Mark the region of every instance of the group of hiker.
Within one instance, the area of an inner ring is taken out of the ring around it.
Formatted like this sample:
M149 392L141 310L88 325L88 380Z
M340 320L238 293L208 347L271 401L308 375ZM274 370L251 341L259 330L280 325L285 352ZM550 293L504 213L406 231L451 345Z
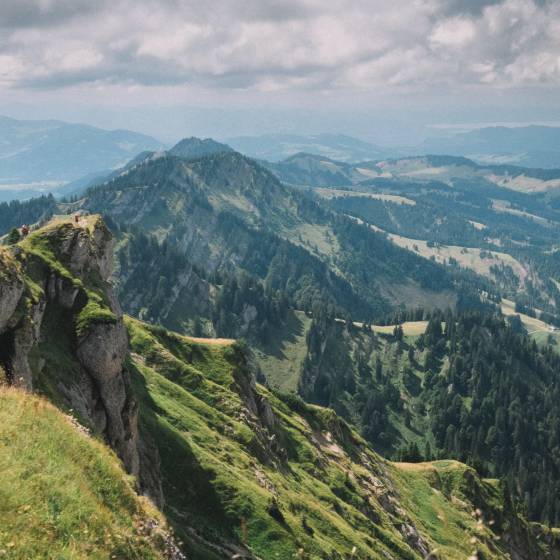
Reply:
M26 237L30 232L30 226L26 224L23 224L20 228L20 233L22 238ZM73 217L73 221L76 225L79 224L81 217L82 217L80 213L76 213Z

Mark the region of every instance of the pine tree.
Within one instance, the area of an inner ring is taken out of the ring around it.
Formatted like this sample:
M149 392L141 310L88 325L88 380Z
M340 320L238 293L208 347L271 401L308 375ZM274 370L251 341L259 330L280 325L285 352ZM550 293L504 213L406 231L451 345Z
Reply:
M17 243L20 241L21 237L20 233L18 229L14 227L9 233L7 239L8 244L12 245Z

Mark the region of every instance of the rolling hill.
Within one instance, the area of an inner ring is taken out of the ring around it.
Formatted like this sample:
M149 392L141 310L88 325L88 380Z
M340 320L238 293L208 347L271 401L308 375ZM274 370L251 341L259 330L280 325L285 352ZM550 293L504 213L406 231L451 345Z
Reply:
M560 187L560 169L536 169L510 165L498 165L480 164L463 157L440 155L419 156L351 163L333 160L323 156L305 153L298 153L278 163L264 163L279 179L288 184L317 187L322 186L349 186L375 180L405 180L419 184L433 182L438 182L451 186L464 182L473 182L491 187L499 186L511 190L526 193L544 193L556 190Z
M502 296L523 300L524 304L558 314L559 293L556 284L560 279L560 270L557 265L557 241L560 224L559 204L560 170L480 165L466 158L451 156L423 156L352 165L306 154L299 154L282 162L267 166L283 182L309 188L334 211L347 215L381 233L395 244L427 259L436 261L456 270L469 270L494 282Z

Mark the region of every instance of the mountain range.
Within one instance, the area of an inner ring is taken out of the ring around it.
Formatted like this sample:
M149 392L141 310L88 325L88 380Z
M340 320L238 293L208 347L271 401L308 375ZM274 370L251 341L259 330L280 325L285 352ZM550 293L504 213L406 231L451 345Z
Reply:
M560 169L540 169L501 164L479 164L465 157L436 155L414 156L380 160L369 162L349 163L307 153L299 153L277 163L261 162L283 182L294 185L318 187L323 186L332 187L353 185L372 180L406 180L418 183L436 181L452 186L456 183L463 181L475 182L528 193L539 193L556 190L560 185Z
M387 157L390 151L365 141L350 136L339 134L323 134L313 135L281 134L270 134L258 136L249 136L228 138L225 142L236 150L250 157L275 162L289 157L300 152L306 152L342 161L353 162L376 159Z
M79 219L57 218L11 247L1 247L0 368L4 382L0 388L2 458L2 542L8 558L67 556L108 558L216 559L330 558L457 559L472 555L493 559L515 558L541 560L559 555L556 534L542 525L528 522L503 484L480 478L473 469L456 461L445 460L423 463L390 462L380 457L359 434L331 410L308 404L296 396L277 393L254 382L250 354L241 344L225 339L204 340L189 338L123 315L109 283L114 240L99 215Z
M80 179L89 174L95 174L121 167L143 150L157 150L164 147L160 142L149 136L125 130L105 130L82 124L74 124L52 120L44 121L18 120L0 116L0 200L9 200L15 198L29 198L46 191L52 191L69 182Z
M481 128L467 132L452 134L439 138L429 138L419 145L416 153L432 153L445 154L469 157L481 163L494 164L508 164L527 167L548 168L560 168L560 128L552 126L533 126L507 127L501 126Z
M82 124L73 124L60 121L29 121L0 117L0 200L27 199L49 193L59 196L72 196L106 177L143 152L151 152L165 149L164 144L149 136L125 130L105 130ZM397 158L403 159L420 154L444 154L466 157L482 165L489 167L505 164L512 166L551 169L560 167L560 136L556 127L531 126L517 128L495 127L483 128L466 133L455 133L440 137L431 137L414 147L381 147L368 141L341 134L317 134L313 135L275 134L256 136L234 137L226 140L227 146L259 161L285 165L293 158L292 165L304 153L342 164L353 165L362 162L361 168L369 170L374 162Z
M216 141L186 138L168 151L143 152L119 169L95 181L82 195L64 203L51 197L0 205L2 248L0 355L8 407L40 407L67 439L62 412L113 449L122 465L85 443L89 457L98 457L105 471L131 473L137 482L114 486L114 496L129 496L126 507L109 502L121 522L102 540L103 520L90 541L79 521L65 529L103 557L121 539L125 557L262 558L290 557L411 558L517 557L521 559L556 557L557 537L548 527L560 524L558 433L560 266L557 246L560 216L556 171L483 165L455 156L408 157L358 165L302 153L277 163L255 161ZM73 471L96 499L90 509L107 503L97 479L78 462ZM43 554L32 532L25 532L25 554ZM59 445L55 456L65 473L73 456ZM49 400L27 401L22 387ZM12 227L32 223L27 238ZM150 509L137 494L148 495L159 511ZM59 499L38 492L35 504ZM31 468L13 455L14 468Z
M449 131L445 134L434 135L433 130L428 137L415 145L407 146L381 146L366 140L339 134L298 135L292 134L275 134L229 138L225 141L235 149L251 157L276 163L302 152L346 163L354 163L429 154L451 155L470 158L480 164L493 165L507 164L517 166L549 169L560 168L560 128L552 126L532 126L507 127L503 126L482 127L468 132L459 132Z

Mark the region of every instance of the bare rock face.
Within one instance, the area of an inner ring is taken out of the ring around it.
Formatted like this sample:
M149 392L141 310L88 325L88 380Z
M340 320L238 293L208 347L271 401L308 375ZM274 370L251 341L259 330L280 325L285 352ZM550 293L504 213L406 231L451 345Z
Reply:
M71 310L79 293L79 288L73 285L68 279L59 277L54 274L52 274L47 281L45 290L49 300L58 302L63 307Z
M0 274L0 333L6 328L9 321L13 315L22 296L24 291L24 284L21 278L14 274L9 274L7 270L0 270L0 272L5 274L4 280ZM4 268L2 265L2 260L0 260L0 267Z
M128 341L120 307L111 287L108 283L105 287L105 294L111 310L116 316L116 322L94 323L80 337L77 344L76 355L80 363L92 380L93 390L87 392L85 405L96 428L101 429L110 444L122 460L128 472L138 476L140 468L139 449L138 408L129 385L128 375L124 367L128 351ZM98 219L91 231L81 228L72 228L60 247L61 258L66 261L71 272L78 277L84 278L90 273L96 273L106 283L110 277L112 270L114 239L102 221ZM76 296L69 286L56 285L57 300L64 306L75 304Z
M77 228L67 224L57 247L57 252L61 259L68 263L68 267L73 274L80 277L92 270L98 271L104 281L111 276L114 242L114 238L102 221L98 219L91 232L84 228Z
M32 307L28 315L24 318L20 327L15 331L13 355L11 363L13 381L14 385L25 388L29 390L33 389L33 374L29 362L29 353L39 340L40 330L42 319L45 309L45 301L41 300Z
M127 390L128 382L124 368L124 364L128 351L128 343L126 330L121 317L114 323L102 323L93 325L78 343L77 356L80 362L93 379L98 389L107 419L107 437L111 446L115 449L131 473L138 474L139 464L138 448L137 407Z
M100 323L92 325L87 333L79 342L77 354L80 361L97 381L101 383L109 382L119 377L122 372L124 362L128 349L128 344L126 332L122 319L120 318L114 323Z
M97 266L103 279L108 280L112 274L113 268L113 252L115 243L114 238L103 222L102 226L96 228L92 235L94 254Z

